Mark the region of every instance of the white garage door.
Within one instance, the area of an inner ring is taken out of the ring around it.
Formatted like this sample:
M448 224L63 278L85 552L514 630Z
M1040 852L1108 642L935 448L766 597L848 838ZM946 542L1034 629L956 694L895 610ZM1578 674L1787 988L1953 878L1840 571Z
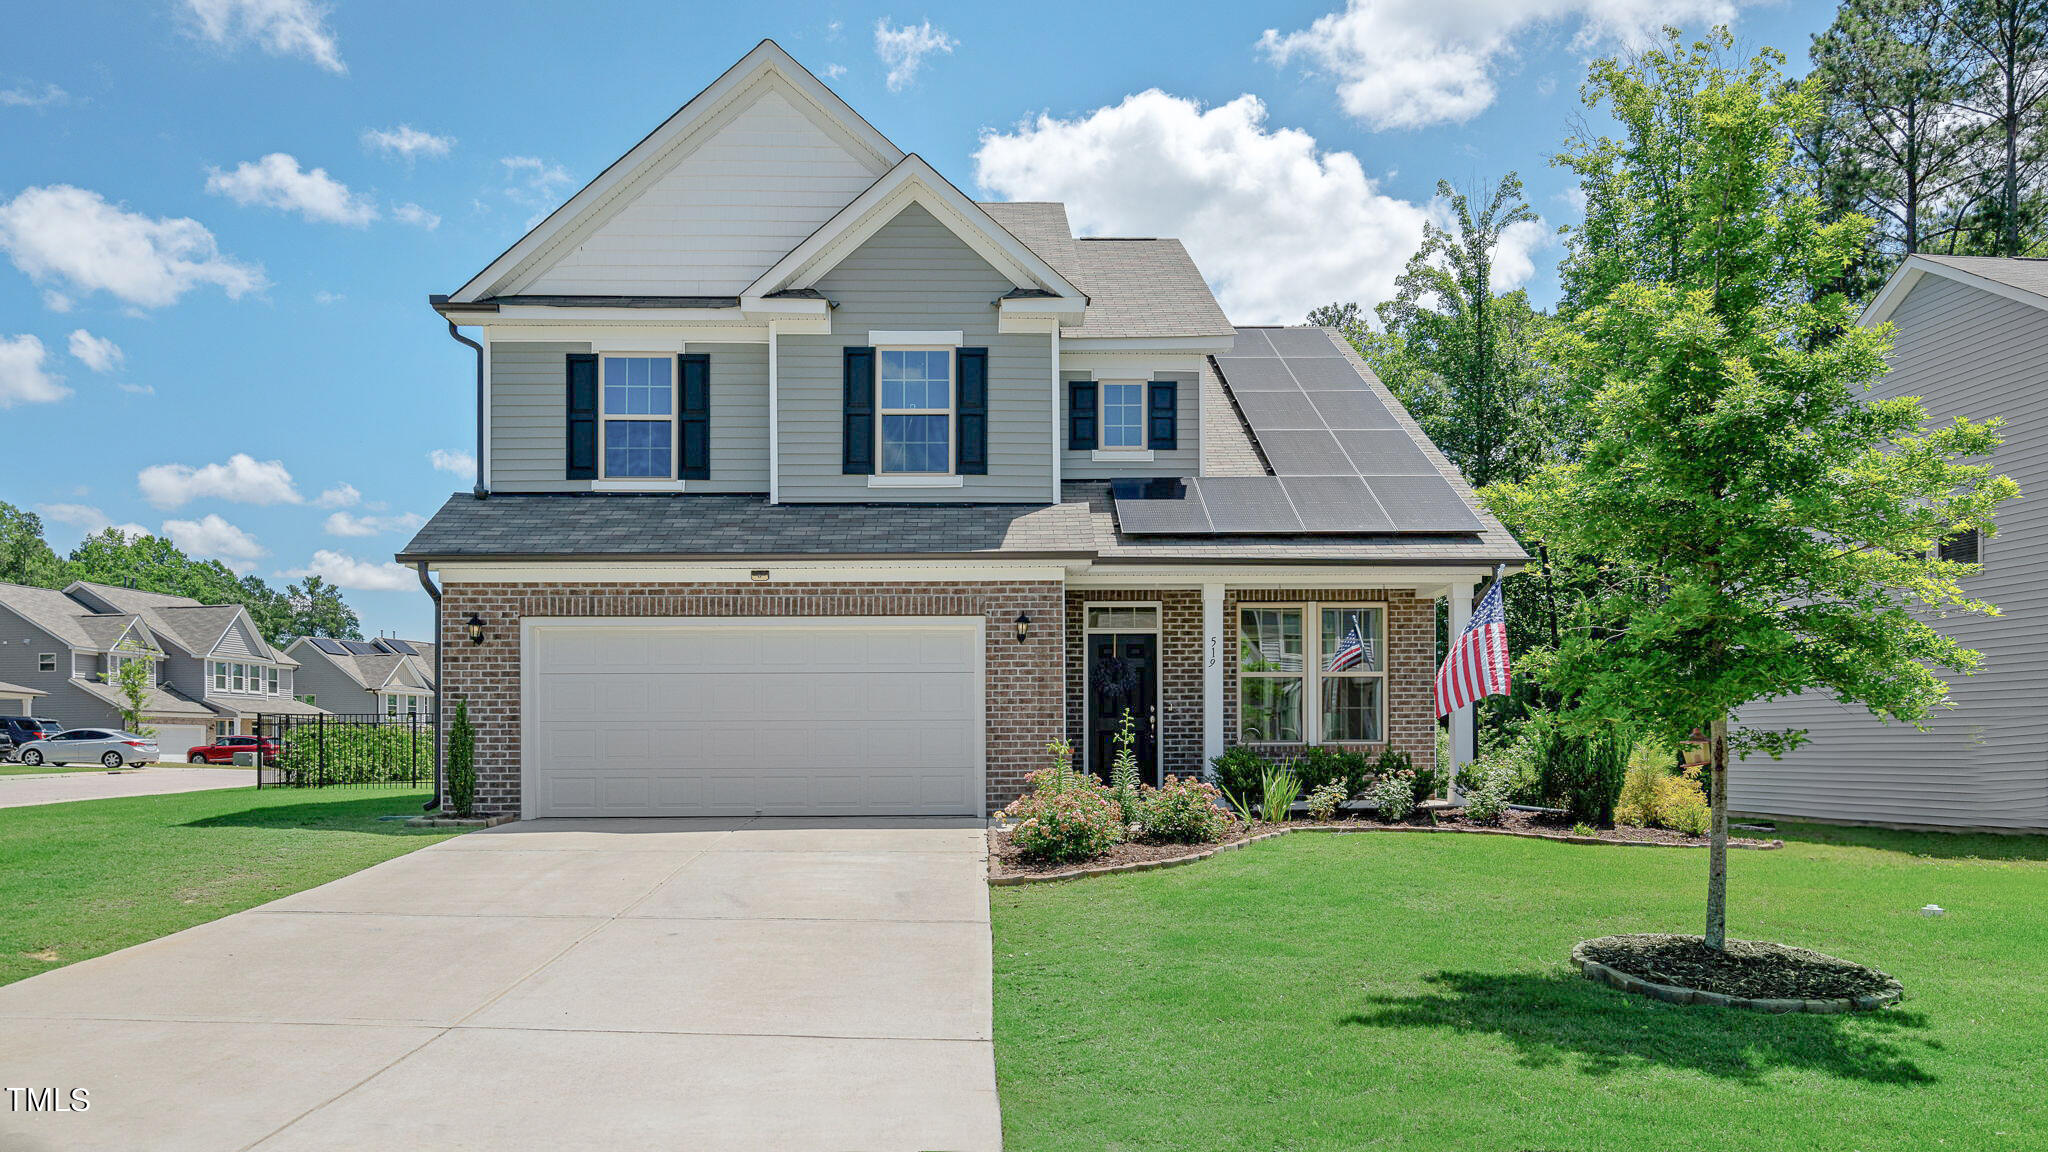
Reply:
M526 621L524 794L530 816L873 815L977 815L983 806L982 638L979 618L868 618L544 620Z
M210 725L160 723L155 726L161 761L167 763L181 763L185 761L188 749L210 743Z

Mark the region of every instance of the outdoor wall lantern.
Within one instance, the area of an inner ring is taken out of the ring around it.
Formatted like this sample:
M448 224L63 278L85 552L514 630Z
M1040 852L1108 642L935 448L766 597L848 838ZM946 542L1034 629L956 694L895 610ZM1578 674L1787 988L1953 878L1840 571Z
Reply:
M484 622L478 615L472 615L466 625L468 637L472 645L480 645L484 642L485 628Z
M1028 614L1020 612L1014 623L1015 634L1018 642L1022 643L1027 640L1031 623Z

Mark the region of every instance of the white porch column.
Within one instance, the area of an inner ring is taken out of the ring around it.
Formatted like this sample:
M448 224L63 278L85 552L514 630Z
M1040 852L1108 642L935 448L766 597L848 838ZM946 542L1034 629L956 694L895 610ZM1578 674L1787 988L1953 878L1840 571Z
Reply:
M1213 760L1224 752L1224 683L1222 654L1224 598L1225 586L1220 583L1206 583L1202 587L1203 686L1203 777L1208 778Z
M1449 746L1452 763L1449 767L1453 778L1457 767L1471 763L1476 757L1475 727L1476 705L1469 704L1454 711L1449 718ZM1452 582L1448 594L1448 639L1454 643L1464 630L1471 618L1476 581L1467 579ZM1447 797L1457 799L1457 789L1453 783L1448 785Z

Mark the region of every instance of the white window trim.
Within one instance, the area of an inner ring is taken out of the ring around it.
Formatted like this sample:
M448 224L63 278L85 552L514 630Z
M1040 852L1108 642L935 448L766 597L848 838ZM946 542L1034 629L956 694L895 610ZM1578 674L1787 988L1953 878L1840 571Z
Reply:
M954 470L957 457L957 350L931 341L925 344L898 343L887 346L875 343L874 428L874 474L869 476L869 487L959 487L963 485L962 477ZM947 352L946 381L948 404L944 409L920 408L888 408L883 405L882 358L888 352L933 352ZM943 415L947 420L946 470L937 472L885 472L885 421L889 414L904 415ZM915 333L871 333L871 335L926 336L959 334Z
M1236 731L1228 741L1231 745L1266 746L1317 746L1327 742L1322 732L1321 680L1327 675L1343 679L1376 679L1382 682L1378 698L1380 739L1371 741L1347 740L1338 742L1347 745L1387 745L1390 741L1390 693L1387 644L1388 604L1382 601L1316 601L1294 602L1241 601L1235 606L1240 618L1234 622L1239 642L1233 658L1236 677ZM1303 631L1303 669L1299 676L1258 672L1247 674L1242 668L1243 612L1268 610L1300 611ZM1301 741L1268 740L1242 741L1246 679L1301 680ZM1324 672L1320 613L1324 610L1373 610L1378 620L1372 642L1378 646L1381 667L1375 672Z
M1165 713L1163 702L1164 665L1163 601L1084 601L1082 615L1084 630L1083 652L1084 674L1082 765L1084 771L1092 771L1093 741L1087 735L1087 709L1093 697L1093 663L1089 658L1087 637L1098 633L1130 635L1149 633L1154 636L1154 771L1163 778L1163 728ZM1150 629L1136 628L1096 628L1088 622L1095 608L1127 609L1132 608L1149 608L1153 610L1153 625Z
M1128 459L1137 458L1135 454L1143 453L1142 460L1152 460L1152 451L1148 446L1149 382L1126 379L1098 379L1096 409L1098 447L1095 451L1094 459ZM1138 401L1137 444L1128 446L1108 446L1108 391L1109 387L1134 387L1138 389Z
M1151 462L1155 460L1155 451L1147 448L1113 448L1103 449L1099 448L1091 451L1091 461L1102 463L1130 463Z
M38 671L47 672L54 672L56 669L57 653L38 653Z
M597 433L598 477L592 487L597 490L624 490L641 489L672 490L676 487L679 467L679 369L675 353L656 351L621 351L600 351L597 377L598 398ZM669 366L670 411L667 415L645 414L609 414L606 404L605 367L609 359L647 359L666 360ZM671 427L668 469L665 477L611 477L608 472L607 431L609 423L613 421L667 422Z
M876 349L878 353L886 346L891 350L935 350L940 346L956 348L964 343L964 333L960 331L901 331L871 330L868 334L868 344Z

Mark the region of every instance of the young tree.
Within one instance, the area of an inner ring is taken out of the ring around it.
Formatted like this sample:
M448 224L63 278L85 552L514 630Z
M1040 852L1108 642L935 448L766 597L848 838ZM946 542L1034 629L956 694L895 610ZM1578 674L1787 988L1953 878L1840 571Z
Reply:
M1866 401L1866 388L1884 372L1890 330L1854 326L1847 300L1824 290L1861 248L1871 221L1853 216L1829 223L1791 159L1793 138L1815 113L1813 94L1781 82L1774 52L1732 69L1715 59L1731 45L1724 31L1689 47L1672 34L1666 48L1595 64L1584 97L1620 123L1619 138L1576 138L1559 161L1582 176L1594 211L1572 246L1573 278L1588 303L1549 343L1552 354L1590 398L1591 433L1580 458L1493 491L1494 507L1562 558L1597 557L1574 573L1591 581L1563 631L1547 674L1589 715L1632 722L1674 742L1702 730L1710 737L1712 822L1705 944L1724 948L1729 748L1778 752L1800 740L1800 733L1731 733L1731 716L1747 702L1814 690L1913 723L1946 697L1932 666L1969 670L1978 656L1930 627L1914 608L1993 612L1957 586L1970 567L1933 558L1936 540L1969 527L1991 532L1993 507L2017 492L2011 481L1963 460L1993 451L1997 421L1929 428L1917 399Z
M100 678L118 691L123 701L121 712L123 729L140 735L154 735L154 729L144 726L144 716L151 688L152 672L150 659L145 658L124 660L113 673L101 673Z

